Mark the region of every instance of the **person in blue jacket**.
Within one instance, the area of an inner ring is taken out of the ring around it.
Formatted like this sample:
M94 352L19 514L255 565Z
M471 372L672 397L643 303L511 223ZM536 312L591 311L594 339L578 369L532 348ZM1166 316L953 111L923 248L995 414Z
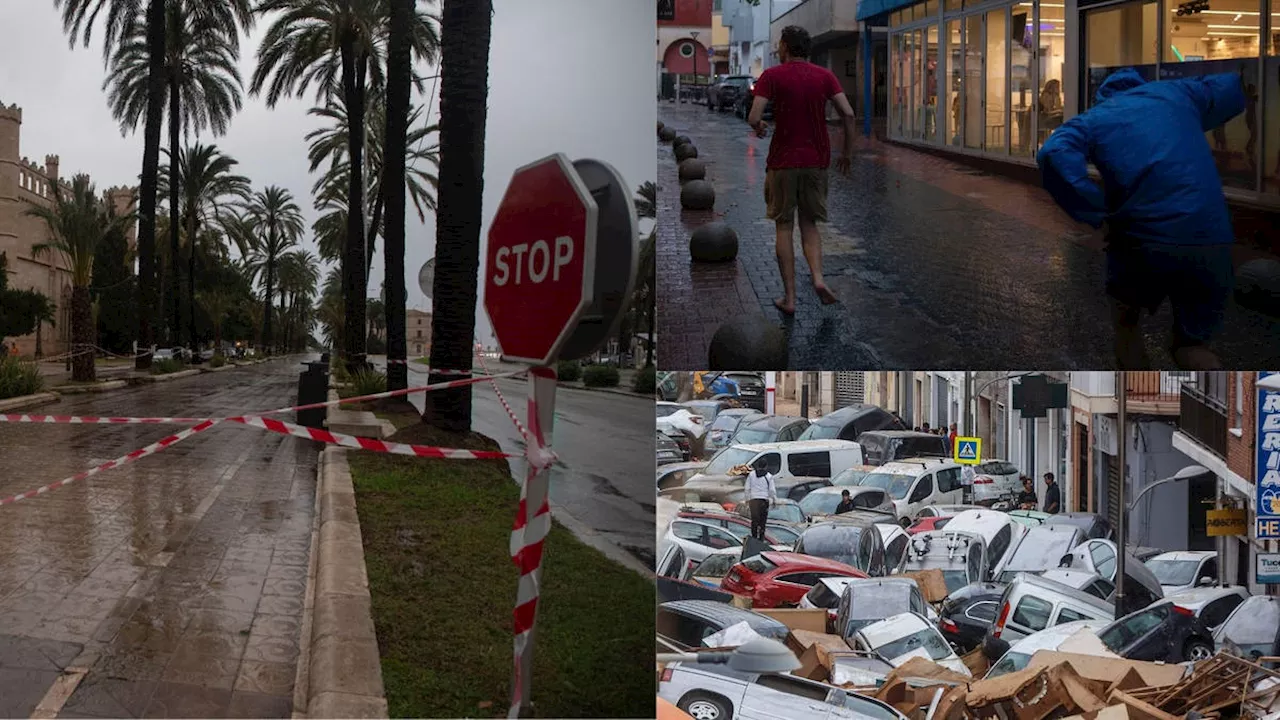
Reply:
M1229 73L1147 83L1133 68L1115 70L1098 88L1094 107L1070 119L1053 132L1036 156L1046 190L1071 217L1096 228L1107 227L1106 289L1112 303L1117 361L1123 370L1151 367L1139 325L1143 308L1154 313L1167 297L1173 304L1174 323L1171 353L1181 369L1218 369L1219 361L1207 344L1221 326L1234 281L1231 247L1234 235L1222 185L1205 133L1229 121L1245 109L1246 101L1240 76ZM1088 164L1095 165L1102 179L1101 187L1089 177Z

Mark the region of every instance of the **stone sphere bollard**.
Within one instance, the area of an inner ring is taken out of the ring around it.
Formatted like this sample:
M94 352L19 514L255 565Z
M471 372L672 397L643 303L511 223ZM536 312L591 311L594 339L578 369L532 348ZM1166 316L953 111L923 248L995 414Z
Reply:
M682 135L677 135L673 140L673 147L688 144L692 144L692 140L688 136Z
M687 159L679 163L678 170L679 182L684 183L693 180L700 180L705 178L706 174L706 169L704 161L695 157Z
M683 209L690 210L708 210L714 208L715 198L715 191L713 186L705 180L693 180L684 184L681 189L681 204Z
M744 370L774 370L785 369L788 365L788 341L784 331L761 315L745 315L727 321L718 328L711 339L709 350L709 369L726 371L731 369Z
M1264 258L1249 261L1241 265L1236 272L1236 298L1240 305L1274 317L1280 317L1280 261Z
M689 159L698 157L698 150L694 145L689 144L680 145L675 147L675 158L678 163Z
M658 131L658 138L664 142L671 142L677 137L675 130L665 126Z
M693 260L699 262L727 262L736 258L739 243L737 232L723 222L712 222L700 226L692 233L689 244L690 254Z

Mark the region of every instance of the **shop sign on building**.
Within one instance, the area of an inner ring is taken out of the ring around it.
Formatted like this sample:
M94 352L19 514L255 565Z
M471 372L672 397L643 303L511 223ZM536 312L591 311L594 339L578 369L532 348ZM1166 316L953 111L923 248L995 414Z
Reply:
M1212 537L1235 536L1247 534L1247 514L1244 509L1224 509L1208 510L1206 516L1207 536Z
M1255 481L1256 487L1256 538L1261 539L1280 539L1280 392L1259 387L1257 392ZM1276 374L1276 370L1257 373L1259 381Z
M1280 584L1280 554L1268 553L1260 553L1256 555L1256 582L1263 585Z

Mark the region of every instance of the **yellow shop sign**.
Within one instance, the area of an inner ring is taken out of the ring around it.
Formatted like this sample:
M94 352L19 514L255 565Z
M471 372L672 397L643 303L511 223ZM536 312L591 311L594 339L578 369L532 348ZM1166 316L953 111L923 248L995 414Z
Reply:
M1207 536L1212 537L1246 535L1247 513L1242 509L1219 509L1207 511Z

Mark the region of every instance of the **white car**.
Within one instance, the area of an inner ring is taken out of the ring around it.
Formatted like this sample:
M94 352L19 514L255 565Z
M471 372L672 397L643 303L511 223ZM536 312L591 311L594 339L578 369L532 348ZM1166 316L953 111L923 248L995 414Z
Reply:
M153 360L171 360L179 358L180 356L176 350L172 348L158 348L153 354Z
M1022 490L1019 471L1016 466L1007 461L996 459L987 459L972 468L973 477L972 486L972 502L976 504L991 504L1001 500L1013 500Z
M971 677L971 673L936 627L923 616L916 613L902 613L862 627L849 641L854 649L876 654L895 667L899 667L914 657L923 657L967 677Z
M1191 610L1210 629L1216 631L1237 607L1250 597L1248 589L1241 586L1231 586L1229 587L1207 587L1197 588L1166 596L1161 602L1170 603Z
M910 536L901 526L891 523L878 523L873 527L880 532L885 549L886 559L886 567L890 574L898 571L905 562L910 542Z
M986 566L989 575L1011 549L1016 546L1027 532L1027 527L1016 522L1005 513L994 510L981 509L963 511L953 516L945 527L946 531L973 533L983 538L986 546Z
M671 524L663 538L662 543L664 547L671 544L679 545L684 551L687 557L695 566L699 564L715 551L731 548L740 548L744 545L742 539L725 529L711 524L677 517Z
M1022 638L1014 642L1009 649L988 671L984 679L994 678L1021 670L1027 667L1035 653L1041 650L1058 651L1079 635L1080 639L1071 643L1070 648L1072 652L1088 651L1080 654L1095 655L1105 657L1119 657L1105 648L1100 640L1096 640L1096 633L1109 625L1111 621L1099 620L1083 620L1058 624ZM1097 644L1088 641L1081 633L1092 633Z
M695 582L710 587L718 589L722 580L733 566L742 560L742 547L733 547L711 552L697 567L690 579Z
M851 487L828 486L812 489L798 504L807 517L813 520L824 519L835 514L837 507L842 501L844 492L849 492L855 510L876 510L888 513L894 513L894 504L885 491L879 488L855 486Z
M1166 596L1200 587L1210 587L1218 583L1217 551L1172 551L1159 554L1147 560L1145 565L1157 578Z
M899 523L905 528L912 523L921 509L929 505L956 504L962 502L961 466L953 462L937 458L909 458L882 465L862 478L858 485L865 487L876 487L887 491L894 504Z

